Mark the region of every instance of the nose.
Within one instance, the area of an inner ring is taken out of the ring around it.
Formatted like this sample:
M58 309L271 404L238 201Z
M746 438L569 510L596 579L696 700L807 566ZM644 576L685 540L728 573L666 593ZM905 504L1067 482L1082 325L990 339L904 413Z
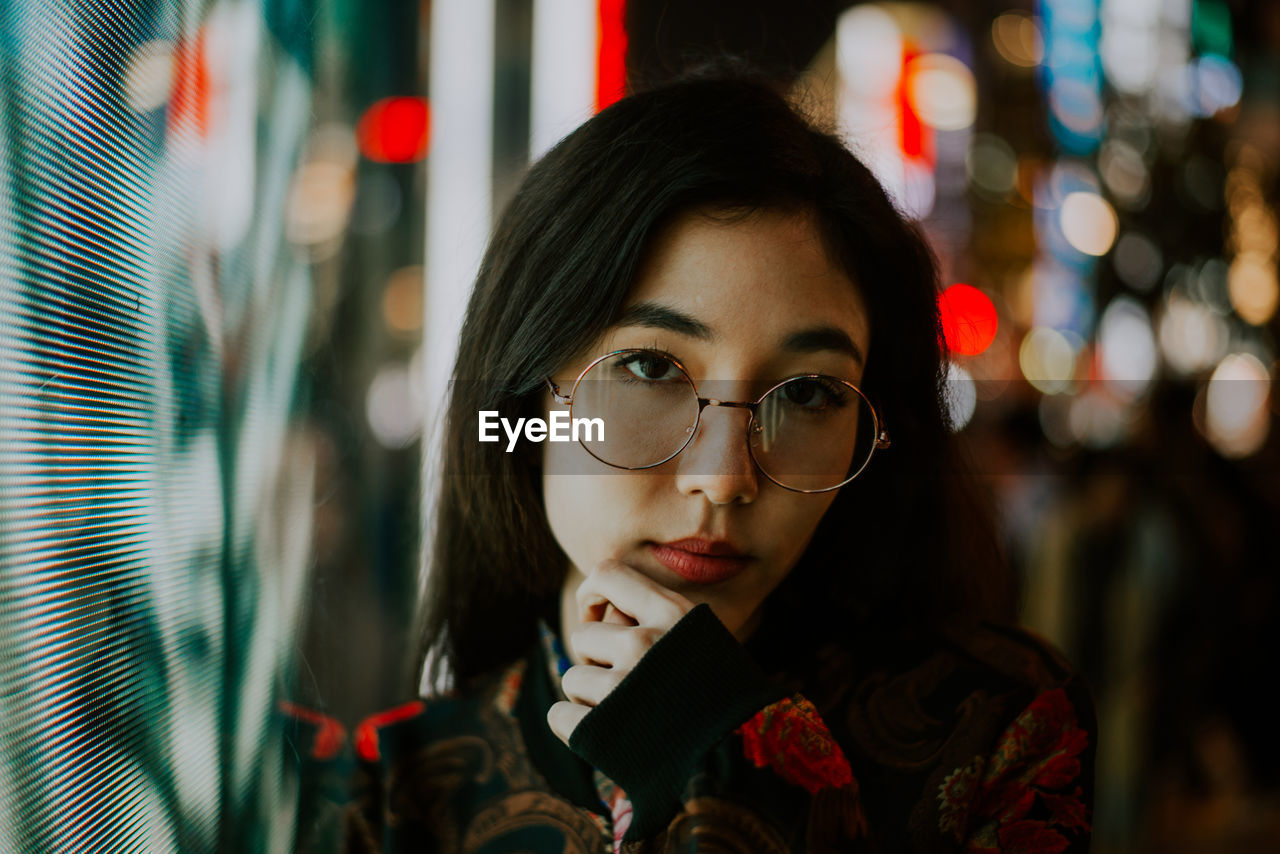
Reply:
M676 487L682 494L703 496L713 504L749 503L756 498L759 488L758 474L747 444L747 430L751 414L746 408L707 406L702 412L697 431L693 439L677 459Z

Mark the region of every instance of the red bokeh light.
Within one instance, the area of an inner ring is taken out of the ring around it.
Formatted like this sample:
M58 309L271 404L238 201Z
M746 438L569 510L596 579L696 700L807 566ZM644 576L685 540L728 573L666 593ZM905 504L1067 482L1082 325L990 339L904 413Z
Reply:
M926 128L915 111L908 93L911 76L911 62L920 54L911 44L904 44L901 77L895 94L900 116L900 126L899 141L900 149L907 158L918 158L923 159L933 168L932 141Z
M175 46L173 53L173 80L166 118L168 130L171 134L184 130L190 131L203 140L208 137L210 104L214 89L205 52L205 32L202 27L193 38L180 40Z
M596 111L602 110L618 100L625 94L627 37L625 27L625 0L597 0L597 74Z
M998 328L997 312L991 300L981 290L966 284L959 283L949 286L939 297L938 302L946 345L952 353L969 356L981 354L990 346L994 339Z
M381 99L367 109L357 125L356 133L358 146L364 156L376 162L387 163L407 163L421 160L427 154L430 132L430 113L427 99L419 97L398 96Z

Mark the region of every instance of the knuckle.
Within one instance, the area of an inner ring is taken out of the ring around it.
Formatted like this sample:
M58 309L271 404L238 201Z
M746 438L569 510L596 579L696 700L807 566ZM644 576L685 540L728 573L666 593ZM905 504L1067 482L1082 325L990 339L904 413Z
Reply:
M599 594L594 590L594 586L590 577L581 583L576 591L575 598L579 608L583 608L601 598Z
M673 592L664 592L661 597L661 603L659 607L660 617L664 626L669 627L673 625L681 619L687 611L684 598Z
M664 630L654 627L647 627L642 630L643 648L646 652L654 646L661 637L665 634Z
M662 630L651 627L636 627L627 633L627 653L629 661L634 665L651 649L658 638L663 634Z
M639 661L647 651L649 647L644 629L635 628L625 633L625 648L624 652L628 663L633 664Z

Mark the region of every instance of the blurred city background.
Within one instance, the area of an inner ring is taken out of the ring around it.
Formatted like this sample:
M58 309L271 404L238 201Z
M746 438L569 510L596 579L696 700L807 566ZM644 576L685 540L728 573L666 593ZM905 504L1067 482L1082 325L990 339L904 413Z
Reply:
M997 506L1026 624L1061 647L1094 685L1100 722L1095 851L1280 851L1280 739L1267 711L1280 611L1275 531L1280 515L1280 437L1276 436L1280 154L1280 4L1271 0L1062 0L852 4L838 0L422 0L418 3L335 0L174 0L145 4L12 0L0 10L0 832L0 850L291 850L328 833L297 806L310 798L282 744L281 702L315 719L315 757L337 753L367 715L407 698L425 526L424 473L464 302L490 227L530 163L578 123L620 96L728 55L764 71L843 136L929 236L941 264L954 419Z

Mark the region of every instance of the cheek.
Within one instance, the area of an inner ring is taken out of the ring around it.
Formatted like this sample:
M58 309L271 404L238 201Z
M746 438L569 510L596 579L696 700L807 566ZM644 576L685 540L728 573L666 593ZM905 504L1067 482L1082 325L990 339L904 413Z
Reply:
M635 493L643 478L614 474L588 474L568 475L544 474L542 487L549 527L562 549L576 568L586 571L604 559L617 556L614 551L625 541L628 521L635 518L644 498Z
M542 479L544 504L549 526L556 540L571 560L576 562L581 545L578 541L583 531L590 528L581 524L584 494L590 490L589 477L569 475L544 474Z
M592 464L596 462L575 443L562 443L544 442L541 447L543 472L542 479L543 498L549 525L554 536L571 560L579 560L580 542L585 532L594 528L593 520L583 515L590 514L591 508L599 506L600 496L596 495L597 482L603 475L592 474Z

